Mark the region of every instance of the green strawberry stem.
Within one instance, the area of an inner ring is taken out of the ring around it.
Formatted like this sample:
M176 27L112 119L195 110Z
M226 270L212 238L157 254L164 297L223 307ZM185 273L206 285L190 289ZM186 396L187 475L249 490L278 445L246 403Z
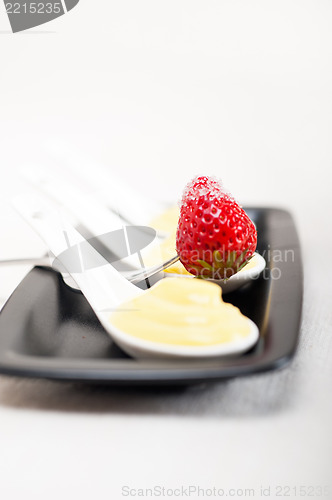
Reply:
M239 271L248 263L251 258L245 260L245 256L248 251L248 247L237 257L237 251L227 251L227 258L226 262L225 262L221 253L219 250L214 251L213 256L213 260L212 265L204 260L200 259L196 261L198 265L194 266L195 265L190 266L197 271L197 277L204 279L214 278L217 279L222 279L226 282L228 279ZM208 271L208 273L201 272L204 270Z

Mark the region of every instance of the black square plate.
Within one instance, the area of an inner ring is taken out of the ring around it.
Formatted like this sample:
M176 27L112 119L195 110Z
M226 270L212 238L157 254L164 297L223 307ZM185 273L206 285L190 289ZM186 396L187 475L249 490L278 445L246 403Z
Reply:
M258 250L266 259L267 265L260 278L223 298L237 306L259 326L260 339L252 351L237 357L206 361L194 360L168 361L134 360L122 352L112 341L102 327L82 294L67 287L58 273L49 269L36 267L26 276L5 305L0 315L0 373L19 376L128 385L139 384L189 384L224 379L279 368L292 358L296 348L300 325L303 287L302 268L299 241L292 217L287 211L271 208L245 208L248 214L256 224L258 233Z

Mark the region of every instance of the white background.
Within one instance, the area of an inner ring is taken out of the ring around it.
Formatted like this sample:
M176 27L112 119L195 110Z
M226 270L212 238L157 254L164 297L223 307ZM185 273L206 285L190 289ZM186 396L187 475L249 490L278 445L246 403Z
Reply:
M177 392L127 392L0 377L0 496L5 499L78 498L121 499L121 486L144 487L198 484L202 487L256 488L256 498L260 498L260 486L272 486L270 498L278 498L274 486L325 485L331 457L331 274L329 263L332 242L330 201L332 154L332 5L331 1L198 0L81 0L78 6L65 16L27 32L11 34L4 7L0 4L0 190L1 258L42 252L43 246L8 205L11 198L26 188L18 173L23 163L41 158L44 142L51 137L68 141L92 156L144 192L166 201L177 200L185 183L197 173L217 174L241 203L278 206L291 210L298 226L303 250L305 273L305 300L301 340L296 358L290 367L280 372ZM0 268L0 300L2 304L28 269ZM46 160L44 168L53 168Z

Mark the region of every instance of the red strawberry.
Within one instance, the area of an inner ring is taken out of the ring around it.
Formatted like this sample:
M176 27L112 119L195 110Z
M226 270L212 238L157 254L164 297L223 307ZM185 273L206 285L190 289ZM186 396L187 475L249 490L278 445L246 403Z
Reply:
M182 200L176 238L176 247L180 260L187 270L196 276L218 279L224 279L228 278L241 269L254 253L257 245L257 233L253 223L245 212L230 195L224 191L220 182L212 177L201 176L193 179L185 188Z

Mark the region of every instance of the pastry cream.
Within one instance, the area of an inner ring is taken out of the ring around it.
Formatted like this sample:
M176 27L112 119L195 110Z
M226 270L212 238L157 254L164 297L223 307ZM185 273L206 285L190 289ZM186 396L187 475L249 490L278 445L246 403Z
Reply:
M154 262L158 261L158 257L161 255L162 260L165 262L173 257L176 253L176 233L179 216L179 210L178 206L174 205L155 218L150 222L150 226L157 230L169 234L157 249L152 250L147 257L146 265L153 265ZM185 275L191 275L179 261L164 270L167 273Z
M176 255L175 240L176 242L176 229L174 232L167 237L156 247L150 251L146 257L144 257L144 262L146 266L153 266L158 261L165 262L167 261ZM185 268L179 260L164 270L167 273L185 275L192 276Z
M229 343L248 336L251 330L250 320L241 313L239 309L230 304L223 302L220 288L217 284L197 279L188 279L174 278L162 280L141 295L123 304L112 314L110 321L114 327L126 333L144 340L168 344L187 346L205 346Z
M176 230L179 218L180 211L178 205L173 205L159 215L155 217L151 220L150 225L152 227L158 231L166 233L172 233L176 232Z

